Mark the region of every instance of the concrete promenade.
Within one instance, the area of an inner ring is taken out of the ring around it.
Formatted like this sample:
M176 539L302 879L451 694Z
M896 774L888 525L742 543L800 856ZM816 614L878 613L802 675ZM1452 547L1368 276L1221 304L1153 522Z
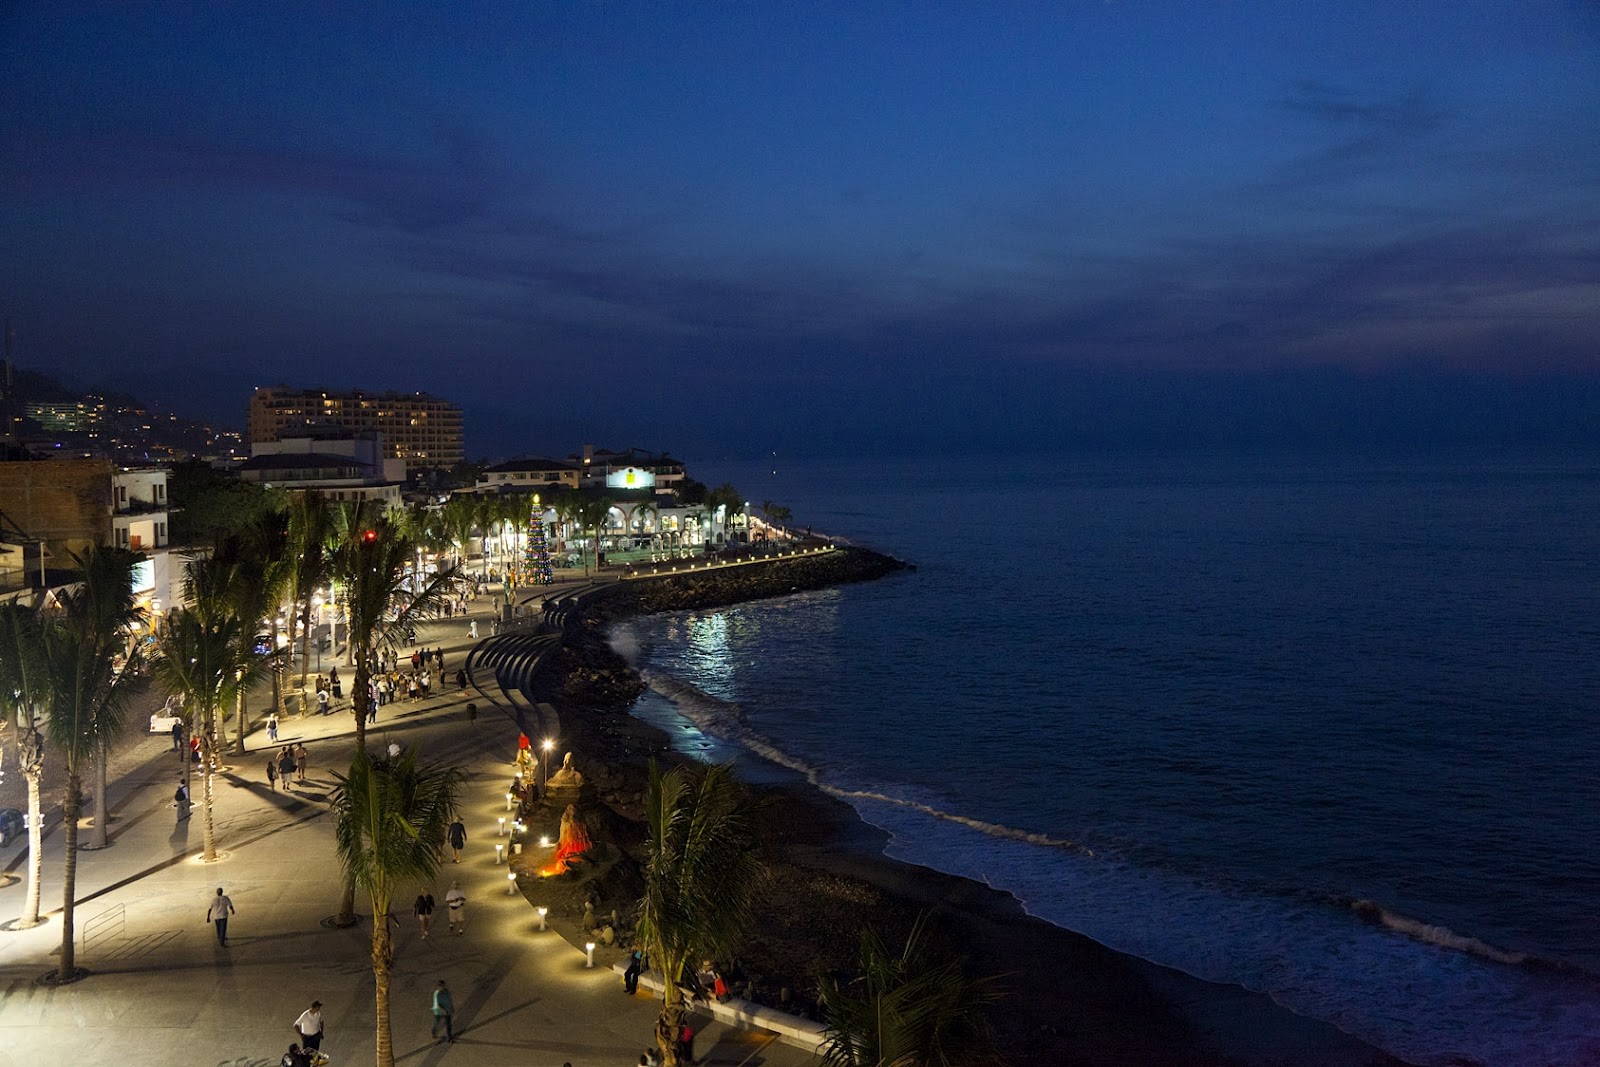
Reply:
M250 734L248 756L232 757L218 781L215 823L220 860L201 864L202 809L179 825L171 801L180 766L167 738L140 736L143 722L131 724L127 768L111 785L111 847L78 857L78 963L92 974L59 989L35 983L55 962L60 938L60 809L46 796L44 924L31 930L0 929L0 1067L58 1063L115 1067L273 1067L294 1037L292 1022L313 998L323 1001L328 1032L324 1047L337 1066L372 1063L374 1018L369 916L352 930L327 927L342 891L328 806L335 770L349 765L354 732L347 712L288 719L280 725L281 742L303 740L311 753L306 784L269 790L264 767L272 745L261 728ZM426 760L457 765L467 773L462 805L470 839L459 866L446 860L431 890L438 903L432 934L421 939L410 907L421 886L405 886L393 903L399 930L390 997L396 1061L415 1065L456 1063L476 1067L629 1067L649 1042L658 1002L643 992L627 997L603 954L587 969L583 952L539 925L533 902L508 892L507 868L495 864L494 847L516 741L514 722L475 693L459 694L451 681L470 645L465 618L425 625L419 641L445 651L442 692L426 701L384 707L369 732L369 747L418 746ZM765 1033L736 1030L705 1019L696 1050L701 1063L798 1067L815 1059ZM439 1045L430 1038L429 994L442 977L455 993L457 1041ZM237 906L224 949L205 920L206 908L220 885ZM468 896L466 934L450 936L443 900L453 878ZM0 923L12 925L22 904L22 884L0 884ZM0 852L0 871L18 876L25 871L26 838ZM491 595L471 605L482 637L487 637ZM475 723L465 713L468 698L479 706Z

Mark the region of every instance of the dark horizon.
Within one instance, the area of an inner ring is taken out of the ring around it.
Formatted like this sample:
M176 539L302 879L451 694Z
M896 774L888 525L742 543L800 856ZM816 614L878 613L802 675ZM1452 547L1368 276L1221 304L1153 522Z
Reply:
M1585 0L1483 0L1447 9L1248 1L1210 8L1134 2L979 8L565 5L465 14L403 3L384 19L247 4L171 17L152 9L13 5L0 20L0 53L10 76L0 101L0 310L16 327L16 360L237 424L254 385L427 391L459 403L472 426L469 453L499 455L588 440L724 454L1067 445L1445 442L1593 443L1600 431L1600 6Z

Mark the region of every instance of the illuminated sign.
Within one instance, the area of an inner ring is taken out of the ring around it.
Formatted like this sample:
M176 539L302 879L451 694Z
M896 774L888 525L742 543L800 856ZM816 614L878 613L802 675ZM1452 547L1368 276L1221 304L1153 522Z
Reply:
M606 482L607 488L630 489L654 488L656 483L656 477L653 471L649 471L631 466L608 472Z

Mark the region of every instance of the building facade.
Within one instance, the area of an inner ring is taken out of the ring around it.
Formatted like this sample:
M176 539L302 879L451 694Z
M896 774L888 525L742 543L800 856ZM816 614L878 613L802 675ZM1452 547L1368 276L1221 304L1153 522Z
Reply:
M298 436L286 435L277 441L252 443L253 456L239 467L238 475L244 481L296 491L313 492L333 502L346 503L382 502L388 508L403 507L402 489L405 473L405 462L389 457L382 436L376 433L334 434L325 429L316 433Z
M307 428L334 427L353 433L375 432L381 435L389 458L403 460L409 469L452 466L465 460L462 413L458 406L425 393L394 393L370 394L359 391L338 392L276 388L257 388L250 399L246 434L252 446L306 433Z

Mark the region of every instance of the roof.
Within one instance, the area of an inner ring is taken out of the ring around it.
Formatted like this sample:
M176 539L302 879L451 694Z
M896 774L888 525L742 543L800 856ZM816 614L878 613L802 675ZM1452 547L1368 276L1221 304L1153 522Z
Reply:
M240 470L272 470L342 468L371 466L350 456L324 453L271 453L251 457L238 466Z
M576 465L564 461L530 457L522 457L487 467L485 473L499 472L552 471L570 471L578 469Z

